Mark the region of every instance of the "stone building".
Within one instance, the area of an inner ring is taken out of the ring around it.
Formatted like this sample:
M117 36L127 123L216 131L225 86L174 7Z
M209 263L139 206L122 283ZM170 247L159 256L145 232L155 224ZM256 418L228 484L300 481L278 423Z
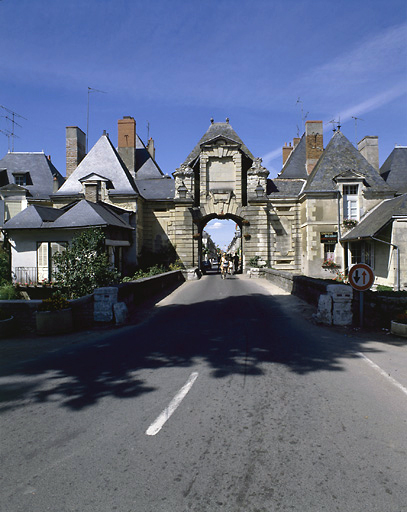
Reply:
M162 172L155 159L154 142L150 139L146 146L137 134L135 118L126 116L118 121L118 148L114 148L107 133L103 134L86 156L84 150L85 135L78 127L67 127L67 179L61 187L51 195L54 207L67 209L72 204L83 200L113 208L128 224L129 244L120 244L120 258L125 273L129 274L138 265L156 260L167 261L178 258L190 272L200 267L205 250L202 238L207 223L213 219L229 219L236 223L243 271L249 267L249 261L255 258L276 269L317 277L332 277L323 265L326 261L336 264L345 275L353 263L366 262L378 269L377 283L407 287L403 258L407 247L405 202L401 194L406 193L407 148L396 148L379 171L378 137L364 137L356 149L338 128L324 149L322 121L307 121L303 136L284 146L282 170L275 179L269 179L269 172L250 151L231 126L228 119L224 122L211 122L207 130L171 178ZM110 239L114 248L115 244L111 229Z

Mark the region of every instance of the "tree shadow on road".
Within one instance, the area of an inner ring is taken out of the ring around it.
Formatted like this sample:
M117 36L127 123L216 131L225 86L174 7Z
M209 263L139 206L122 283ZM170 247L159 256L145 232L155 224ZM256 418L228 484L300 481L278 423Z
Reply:
M299 375L322 371L343 371L343 358L355 358L362 345L361 341L348 335L314 325L302 318L299 310L301 302L291 296L271 296L267 294L256 293L248 295L236 295L221 299L156 307L153 313L141 323L102 333L99 341L67 348L16 368L8 377L3 377L0 389L0 399L4 406L0 412L25 405L27 399L42 403L49 401L57 401L63 406L76 411L95 405L101 399L108 396L120 399L132 398L151 392L155 389L140 377L141 371L147 369L155 370L165 367L191 367L205 362L210 368L212 378L220 379L233 375L256 377L262 376L267 365L280 365Z

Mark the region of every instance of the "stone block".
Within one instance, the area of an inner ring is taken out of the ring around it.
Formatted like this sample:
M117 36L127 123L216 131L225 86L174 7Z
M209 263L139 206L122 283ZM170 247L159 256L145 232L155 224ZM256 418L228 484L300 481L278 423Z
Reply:
M118 288L114 287L105 287L94 290L94 320L97 322L109 322L113 320L113 305L117 303Z
M318 302L318 308L317 313L314 318L317 322L322 323L328 325L332 325L332 297L328 295L320 295Z
M113 304L113 311L116 325L117 324L125 324L128 318L128 309L125 303L123 302L119 302L115 304Z

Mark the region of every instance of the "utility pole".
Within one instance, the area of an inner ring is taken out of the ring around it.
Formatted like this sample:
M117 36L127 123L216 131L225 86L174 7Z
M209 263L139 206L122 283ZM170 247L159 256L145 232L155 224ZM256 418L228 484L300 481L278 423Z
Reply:
M86 140L86 153L88 153L88 148L89 128L89 98L91 93L95 92L102 93L107 93L104 91L100 90L89 87L88 87L87 106L87 121Z

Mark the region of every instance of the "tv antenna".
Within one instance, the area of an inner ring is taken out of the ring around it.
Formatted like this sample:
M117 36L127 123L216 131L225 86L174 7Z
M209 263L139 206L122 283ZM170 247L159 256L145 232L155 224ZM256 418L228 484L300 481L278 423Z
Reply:
M332 120L327 123L333 125L332 131L335 132L341 128L340 119L340 115L338 119L339 120L332 119Z
M351 116L355 121L355 147L357 147L357 121L360 120L365 121L361 118L359 118L355 116Z
M147 142L149 141L150 135L150 124L148 120L147 122Z
M305 120L306 120L309 113L310 112L306 112L304 116L303 103L299 96L295 105L300 104L301 112L301 120L303 133L305 130ZM298 124L297 127L298 129ZM299 134L298 135L299 137Z
M90 94L95 92L102 93L106 94L107 92L100 90L94 88L88 87L87 106L87 121L86 140L86 153L88 153L88 144L89 124L89 100Z
M15 112L2 105L0 105L1 108L9 114L11 115L11 117L7 116L1 116L4 117L11 122L12 128L11 130L3 131L1 132L4 134L9 137L9 151L10 149L10 138L11 140L12 142L11 147L11 151L14 152L14 141L15 137L19 138L15 133L15 125L16 125L20 127L22 126L15 120L16 117L21 119L28 120L27 119Z

